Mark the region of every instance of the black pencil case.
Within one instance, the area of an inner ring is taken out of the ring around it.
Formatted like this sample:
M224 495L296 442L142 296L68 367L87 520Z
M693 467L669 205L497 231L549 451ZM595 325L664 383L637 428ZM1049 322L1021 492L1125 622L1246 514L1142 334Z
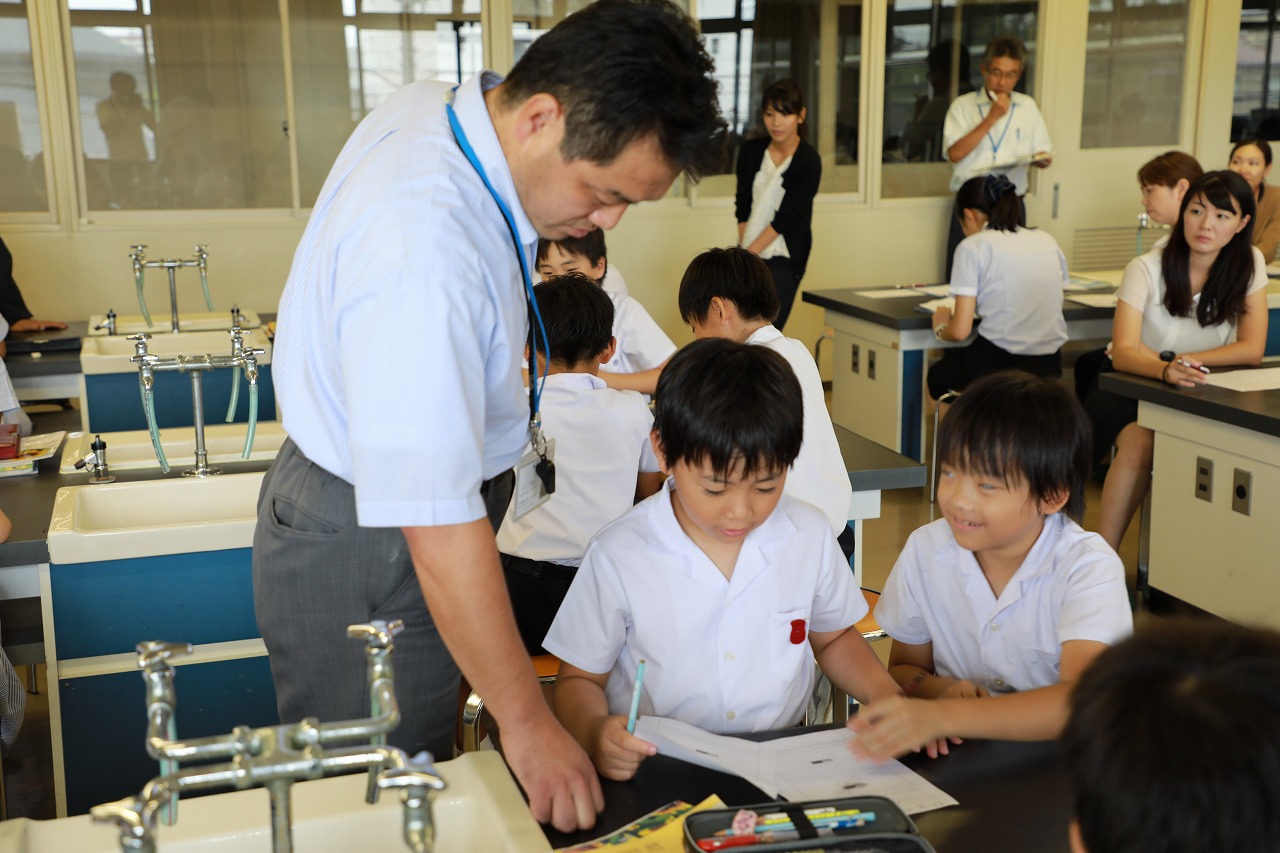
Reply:
M810 851L825 853L935 853L934 848L919 833L911 819L891 800L883 797L868 796L794 803L776 802L698 812L687 816L684 823L684 842L686 853L720 853L770 853ZM756 836L726 835L738 813L745 810L755 812L758 816L781 814L791 819L791 825L782 832L799 834L799 838L788 837L771 840L765 824L756 827ZM809 816L817 809L831 809L837 812L873 813L875 817L858 826L835 827L821 833ZM719 847L704 846L720 843Z

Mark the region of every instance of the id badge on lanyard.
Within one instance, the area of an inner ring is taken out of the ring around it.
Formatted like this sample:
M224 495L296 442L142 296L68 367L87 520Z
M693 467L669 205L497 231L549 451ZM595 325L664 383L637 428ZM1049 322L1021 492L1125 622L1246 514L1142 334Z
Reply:
M453 106L456 87L447 95L446 112L456 143L485 186L500 211L507 226L521 271L529 314L532 348L529 361L530 380L529 395L529 431L532 450L522 458L516 468L515 518L519 518L548 500L555 489L554 440L548 442L542 430L540 415L540 400L544 376L539 382L537 357L539 341L549 361L549 347L544 326L533 293L531 271L519 239L514 217L509 207L495 189L461 126Z

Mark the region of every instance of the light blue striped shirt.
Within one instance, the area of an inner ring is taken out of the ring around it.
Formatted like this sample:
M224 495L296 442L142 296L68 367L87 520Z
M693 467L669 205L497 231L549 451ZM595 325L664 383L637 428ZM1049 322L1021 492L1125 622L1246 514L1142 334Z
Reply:
M345 145L323 187L297 251L280 304L272 369L285 429L310 460L354 485L358 520L362 526L435 526L473 521L486 515L478 492L481 481L515 465L527 440L528 405L518 371L527 331L527 305L515 247L496 203L454 139L444 109L450 85L432 80L403 87L367 116ZM459 86L454 104L459 122L495 188L515 215L518 236L532 268L537 234L523 211L482 95L501 79L488 71Z

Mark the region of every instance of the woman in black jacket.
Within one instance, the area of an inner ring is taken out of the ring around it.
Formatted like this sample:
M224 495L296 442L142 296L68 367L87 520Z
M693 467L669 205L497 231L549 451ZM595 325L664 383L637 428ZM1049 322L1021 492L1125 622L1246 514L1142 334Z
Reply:
M821 177L822 166L819 154L804 138L806 112L801 91L793 80L776 81L764 91L761 101L763 122L769 136L743 142L737 158L736 216L738 223L739 244L763 258L770 269L781 306L774 325L781 330L789 314L806 267L812 244L811 224L813 203Z

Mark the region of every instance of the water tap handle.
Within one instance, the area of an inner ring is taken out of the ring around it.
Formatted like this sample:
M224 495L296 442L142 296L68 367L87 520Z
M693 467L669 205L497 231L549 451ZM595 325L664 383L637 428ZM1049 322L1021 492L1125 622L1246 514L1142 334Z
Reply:
M90 811L91 820L95 823L113 824L119 829L121 849L125 851L138 851L142 853L155 853L156 814L168 796L166 791L159 798L143 800L133 796L114 802L92 807Z
M208 244L195 244L194 250L197 258L202 267L207 263Z
M229 331L231 336L232 352L233 357L240 355L244 349L244 333L239 324L235 322L235 312L233 308L233 324Z
M169 668L169 659L176 656L192 654L193 646L189 643L177 643L152 640L139 643L136 647L139 668L149 672L156 672L165 670Z
M401 633L404 628L403 620L396 619L390 622L382 620L374 620L369 623L349 625L347 629L348 637L352 639L365 639L366 650L383 649L390 650L394 648L394 637Z
M408 766L386 770L378 774L372 793L375 800L382 789L396 789L400 791L403 805L403 837L408 848L416 853L429 853L434 849L435 833L433 817L431 809L433 794L448 787L445 782L433 768L430 753L422 752L407 762Z
M127 336L127 339L134 341L135 351L135 357L131 360L137 363L142 363L137 359L148 355L148 342L151 338L151 334L145 332Z
M146 244L134 244L130 246L131 251L129 256L133 262L135 271L139 270L145 262L145 254Z
M247 347L242 350L241 354L243 358L245 378L252 384L256 383L258 372L257 356L264 354L266 350L261 348Z

